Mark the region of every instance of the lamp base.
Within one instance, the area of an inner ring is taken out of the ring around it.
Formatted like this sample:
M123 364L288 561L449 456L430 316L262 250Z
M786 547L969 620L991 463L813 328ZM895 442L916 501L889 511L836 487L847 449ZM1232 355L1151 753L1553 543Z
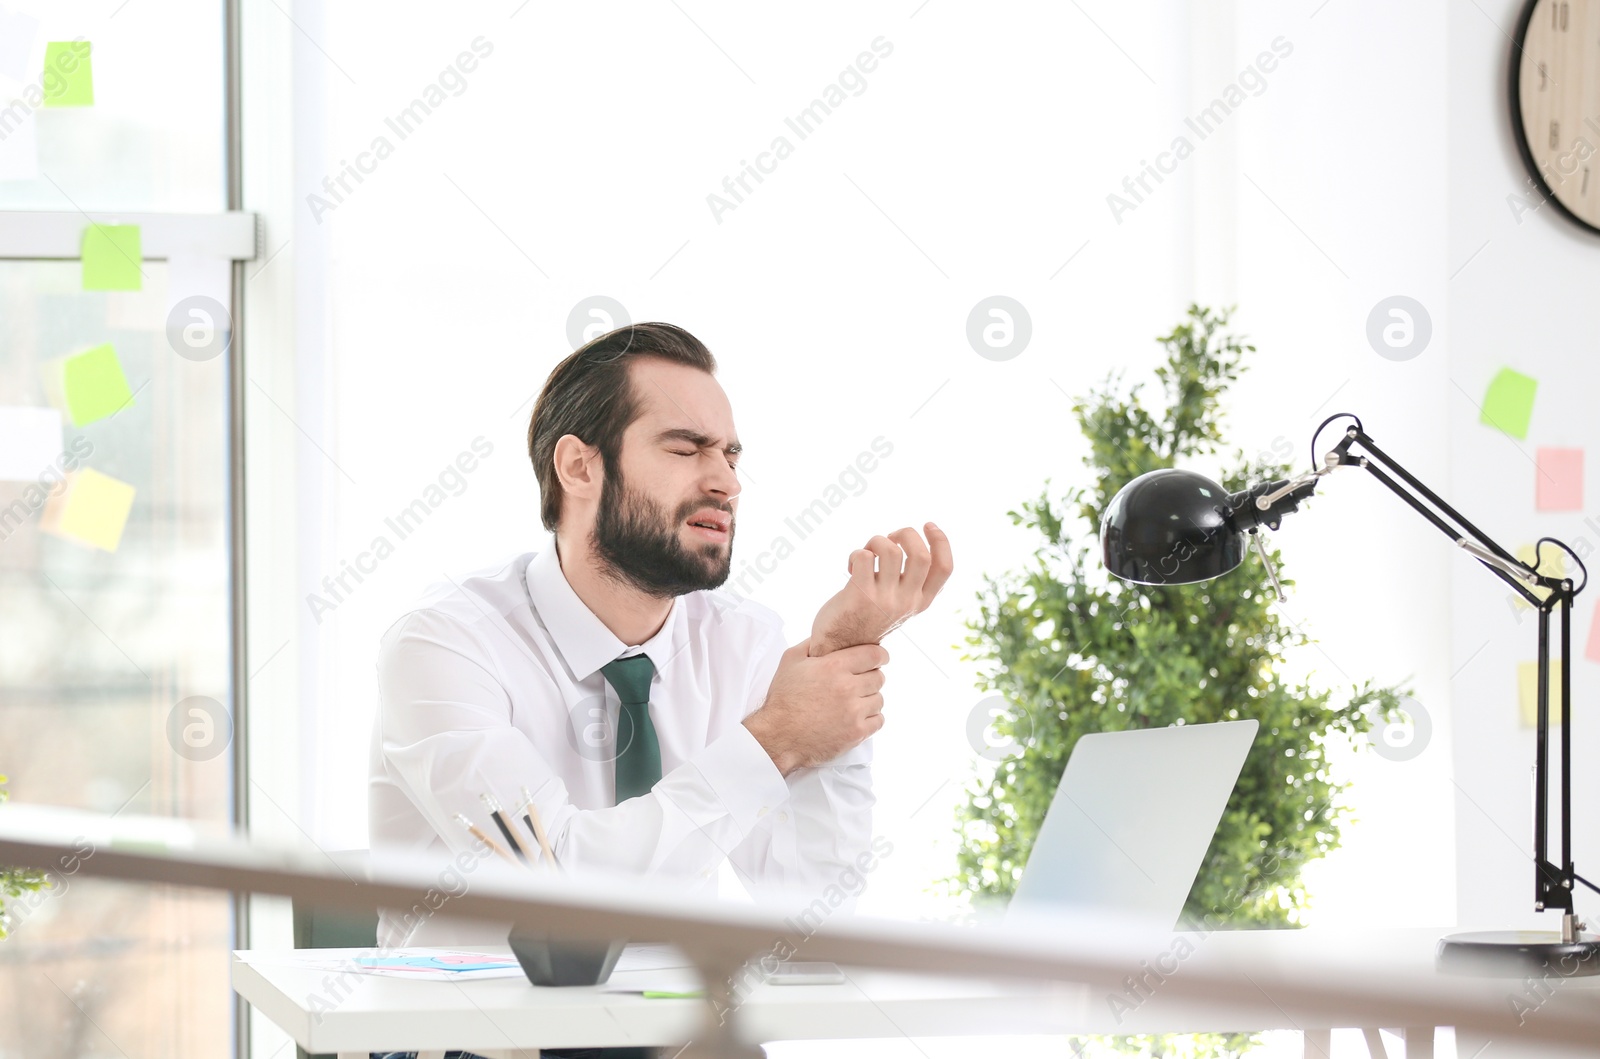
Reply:
M1578 933L1573 941L1565 941L1559 931L1533 931L1505 930L1459 933L1442 937L1438 944L1435 963L1438 970L1448 973L1482 977L1502 977L1519 978L1552 974L1562 977L1600 976L1600 936Z

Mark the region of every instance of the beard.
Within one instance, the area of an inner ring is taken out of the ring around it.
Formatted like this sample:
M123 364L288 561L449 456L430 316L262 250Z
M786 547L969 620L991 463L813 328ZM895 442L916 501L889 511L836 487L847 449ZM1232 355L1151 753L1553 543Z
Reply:
M730 575L734 527L730 521L727 545L708 541L688 547L681 540L681 528L695 511L720 505L702 500L688 502L675 513L670 513L648 496L632 491L619 473L605 480L590 543L599 561L602 575L656 598L667 599L691 592L720 587Z

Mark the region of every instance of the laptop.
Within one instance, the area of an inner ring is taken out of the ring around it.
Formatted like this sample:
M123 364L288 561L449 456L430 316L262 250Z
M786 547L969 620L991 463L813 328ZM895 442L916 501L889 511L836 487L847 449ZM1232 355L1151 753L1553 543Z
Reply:
M1258 722L1252 719L1088 734L1077 741L1004 918L1010 919L1041 914L1105 915L1163 930L1174 929L1257 732Z

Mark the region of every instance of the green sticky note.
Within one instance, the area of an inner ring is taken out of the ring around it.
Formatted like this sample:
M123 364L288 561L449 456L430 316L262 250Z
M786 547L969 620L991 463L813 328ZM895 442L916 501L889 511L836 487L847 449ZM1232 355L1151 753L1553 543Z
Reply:
M1521 439L1526 437L1538 383L1535 379L1509 368L1502 368L1490 382L1484 401L1480 422L1497 428L1509 435Z
M47 42L42 85L44 107L72 107L93 105L94 99L90 44L86 41Z
M141 290L143 276L141 267L142 245L140 228L136 225L108 225L92 224L84 230L81 248L82 270L82 288L86 290Z
M646 998L701 998L705 996L704 991L686 992L660 991L649 990L645 990L642 995Z
M110 416L132 401L133 394L112 345L106 344L66 358L62 363L62 394L67 414L74 426L81 426Z

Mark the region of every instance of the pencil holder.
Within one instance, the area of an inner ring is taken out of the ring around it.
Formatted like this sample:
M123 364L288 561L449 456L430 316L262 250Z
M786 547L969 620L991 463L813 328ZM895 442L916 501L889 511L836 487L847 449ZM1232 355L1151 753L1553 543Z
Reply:
M509 945L531 983L540 986L590 986L600 984L607 980L627 943L626 939L603 942L584 942L550 937L546 931L533 928L513 927L508 937Z

